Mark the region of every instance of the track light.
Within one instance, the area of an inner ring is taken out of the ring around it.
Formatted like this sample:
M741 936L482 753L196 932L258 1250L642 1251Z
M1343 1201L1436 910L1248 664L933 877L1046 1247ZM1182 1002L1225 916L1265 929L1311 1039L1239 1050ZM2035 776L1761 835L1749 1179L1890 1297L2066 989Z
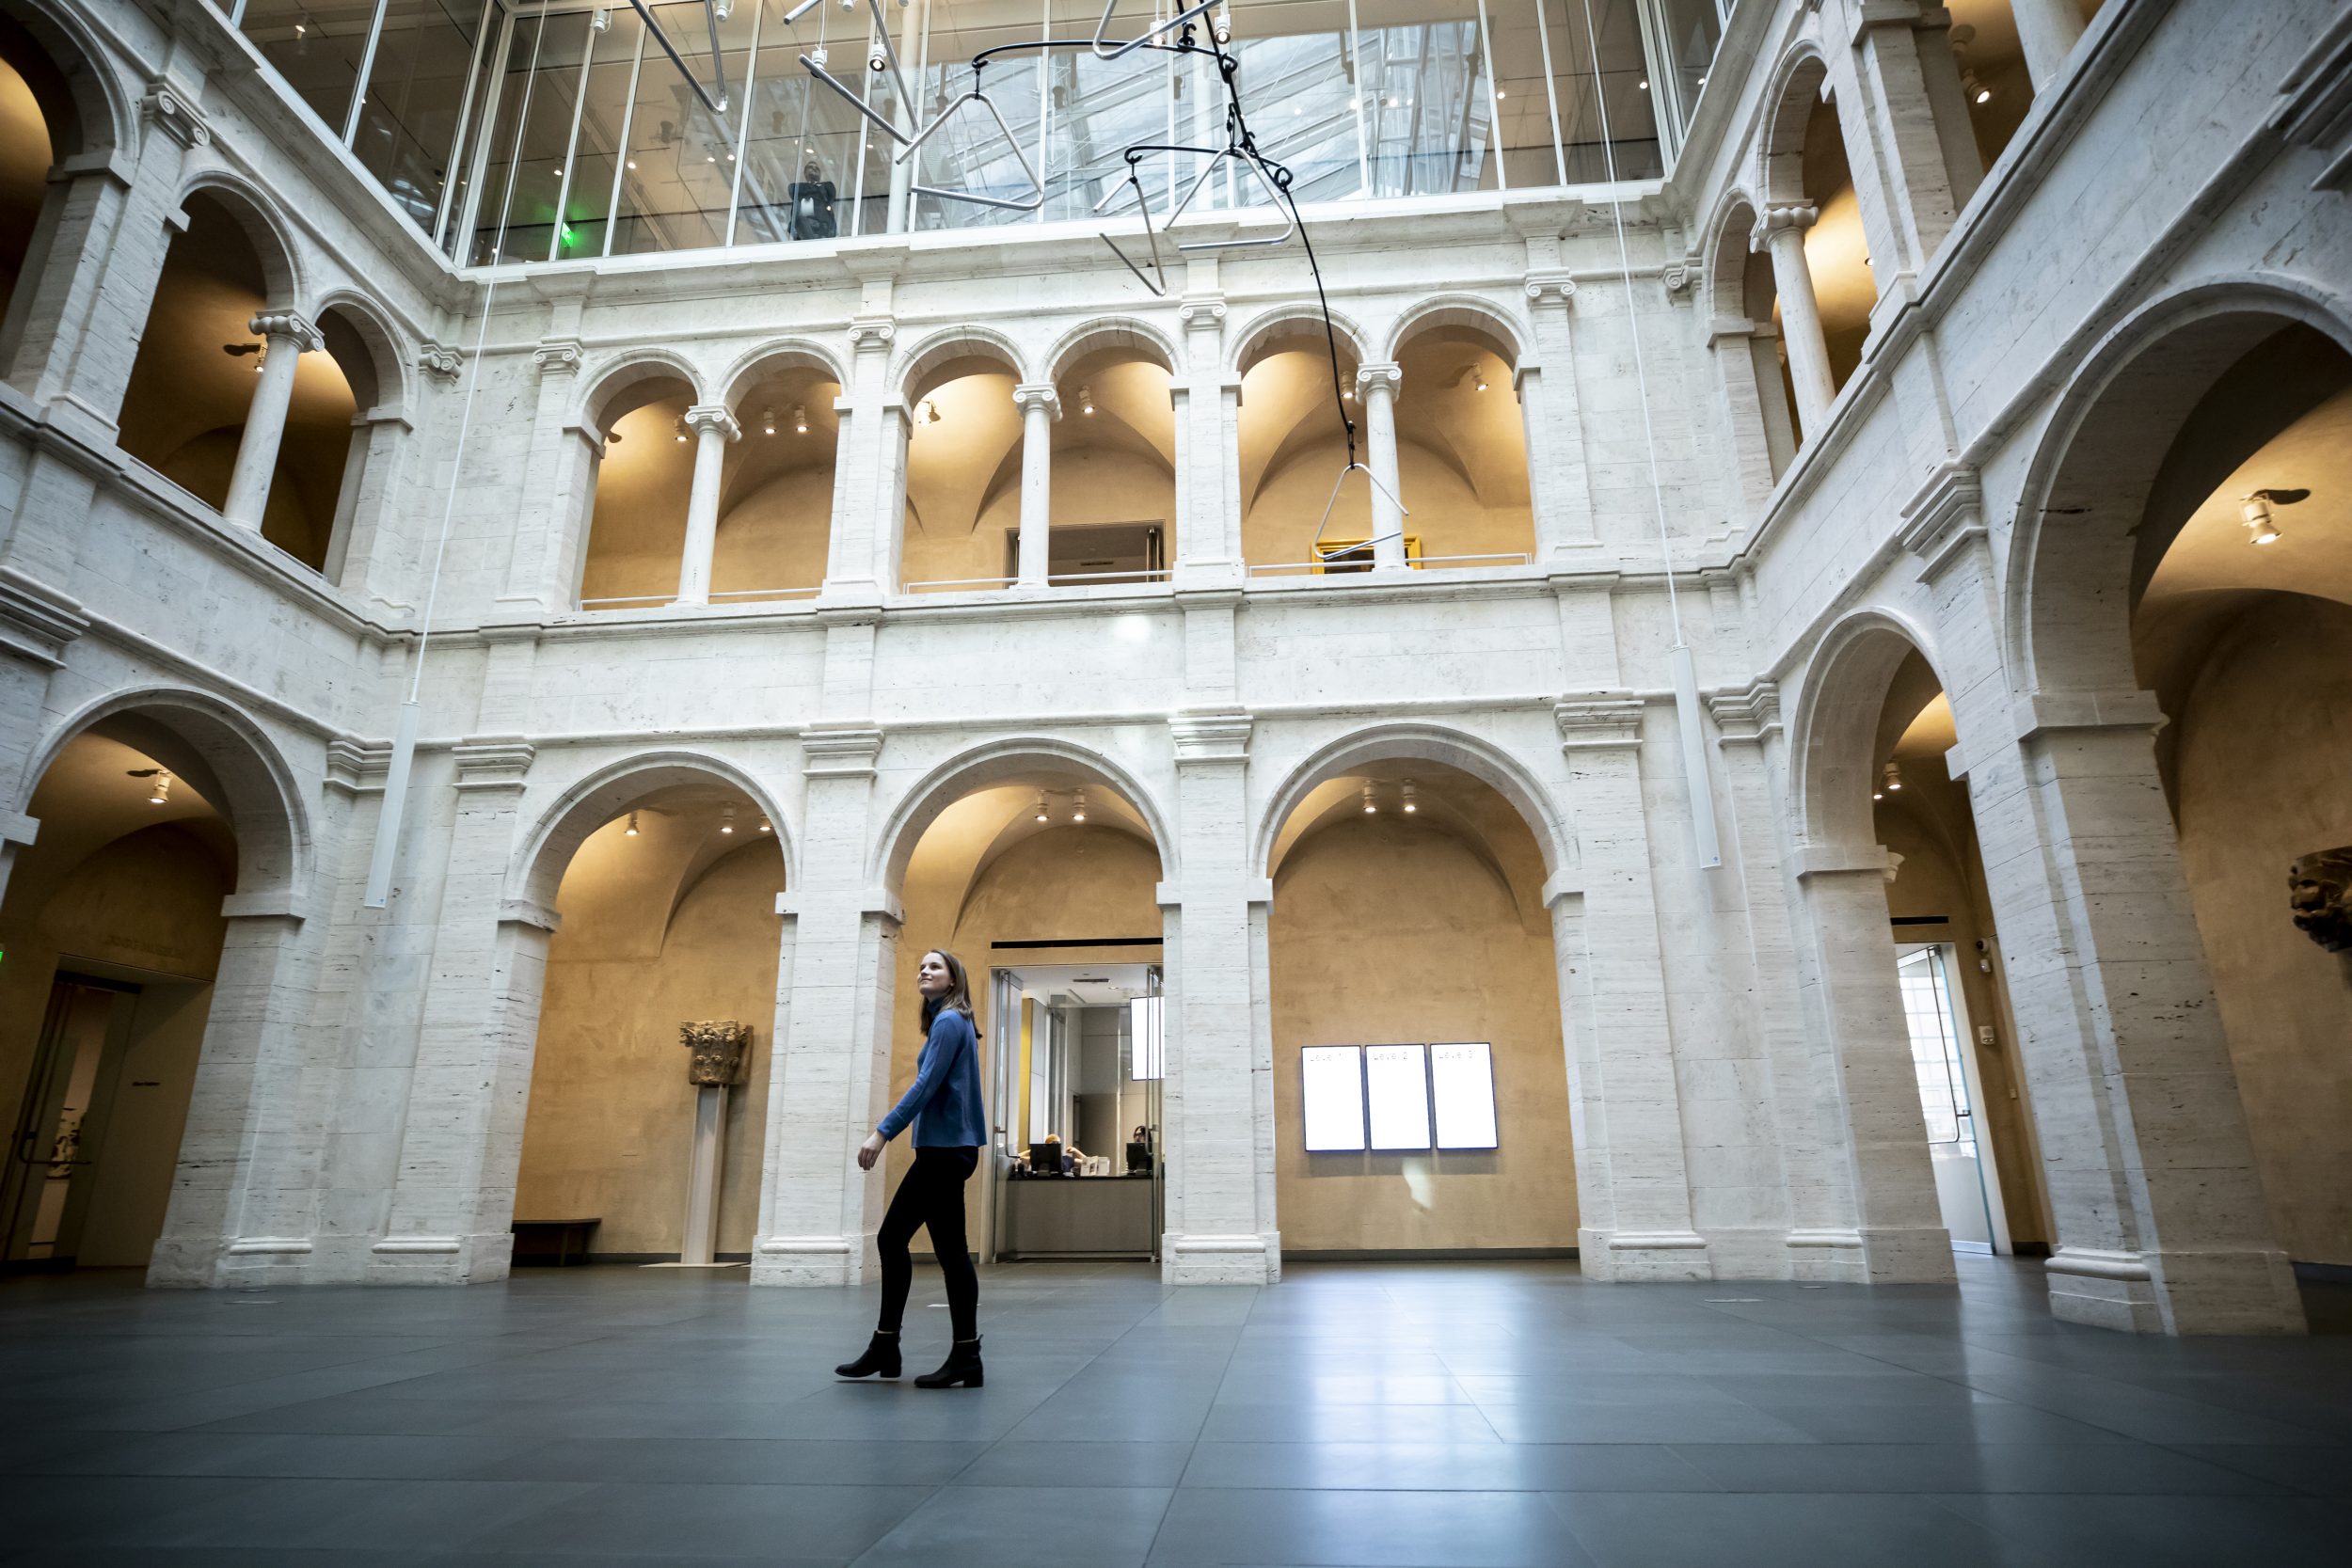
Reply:
M2267 546L2276 542L2282 536L2275 518L2274 506L2294 504L2307 499L2311 493L2307 488L2265 488L2256 490L2243 499L2241 505L2242 521L2248 531L2249 543Z
M1375 815L1377 811L1373 784L1368 781L1362 787L1362 801L1361 810L1364 815Z
M721 816L720 834L732 835L735 831L736 807L732 804L723 805Z
M765 834L772 832L772 827L769 818L762 816L759 822L757 831L761 833Z
M1082 415L1090 417L1096 412L1090 391L1090 386L1082 385L1079 393Z
M776 433L774 411L771 408L761 410L760 419L763 434L768 436L773 436Z
M804 405L796 405L793 417L796 435L807 435L809 428L806 410Z
M149 799L149 803L159 806L168 803L168 795L173 776L167 770L159 770L155 777Z
M1402 783L1402 811L1406 814L1416 814L1418 809L1416 785L1412 780L1408 779Z
M628 822L625 832L625 836L634 837L640 835L640 831L638 812L634 808L628 813Z
M687 424L682 415L675 422L674 429L675 441L680 444L686 444L690 439Z
M1075 791L1072 819L1073 823L1084 823L1087 819L1086 800L1084 789Z
M1034 813L1034 820L1041 825L1050 822L1050 813L1046 797L1041 792L1037 800Z
M1964 91L1973 104L1981 105L1987 103L1993 95L1991 89L1983 86L1972 70L1963 70L1962 73L1962 83Z
M1883 791L1890 793L1899 791L1903 786L1898 763L1891 759L1883 765L1882 772L1882 781Z

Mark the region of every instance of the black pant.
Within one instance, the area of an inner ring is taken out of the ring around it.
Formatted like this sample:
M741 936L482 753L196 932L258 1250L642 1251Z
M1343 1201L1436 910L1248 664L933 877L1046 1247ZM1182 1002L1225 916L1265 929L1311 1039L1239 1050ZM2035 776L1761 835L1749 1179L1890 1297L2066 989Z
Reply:
M917 1228L926 1228L944 1273L954 1338L960 1341L977 1338L977 1276L966 1241L963 1185L977 1169L978 1149L967 1147L920 1147L893 1197L877 1236L883 1291L878 1328L890 1333L898 1332L913 1276L908 1245Z

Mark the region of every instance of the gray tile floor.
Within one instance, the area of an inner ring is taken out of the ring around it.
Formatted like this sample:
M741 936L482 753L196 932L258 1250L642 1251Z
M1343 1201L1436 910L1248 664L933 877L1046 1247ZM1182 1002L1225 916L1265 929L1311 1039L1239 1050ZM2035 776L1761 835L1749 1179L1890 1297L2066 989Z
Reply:
M749 1291L739 1275L609 1268L538 1272L474 1290L159 1293L104 1275L0 1282L0 1564L111 1565L731 1563L1117 1568L1120 1565L1596 1565L1599 1567L2291 1564L2352 1561L2352 1339L2161 1341L2073 1328L2049 1320L2034 1265L1968 1259L1960 1290L1588 1284L1568 1265L1298 1266L1275 1289L1168 1291L1143 1267L1022 1265L983 1273L987 1387L948 1393L834 1382L828 1368L862 1345L872 1292ZM928 1367L947 1338L932 1274L910 1314L910 1370Z

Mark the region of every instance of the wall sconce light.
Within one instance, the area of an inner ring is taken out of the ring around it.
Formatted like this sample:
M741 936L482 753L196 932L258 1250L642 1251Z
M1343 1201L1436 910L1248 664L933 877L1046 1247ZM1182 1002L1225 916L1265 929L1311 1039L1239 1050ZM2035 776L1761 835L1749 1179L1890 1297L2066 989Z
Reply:
M628 815L625 836L633 837L640 836L640 831L638 812L633 808Z
M674 429L675 441L680 444L686 444L690 439L687 424L682 415L675 422Z
M1034 820L1041 825L1050 822L1050 813L1046 796L1041 793L1037 800L1034 812Z
M793 417L796 435L806 435L809 429L806 410L804 405L796 405Z
M1406 814L1416 814L1418 809L1416 785L1412 780L1408 779L1402 783L1402 810Z
M1096 412L1090 391L1090 386L1082 385L1079 393L1082 415L1090 417Z
M772 832L772 827L769 818L762 816L759 821L757 831L761 833L765 834Z
M1375 798L1375 791L1373 784L1367 780L1362 788L1362 813L1366 815L1375 815L1378 809Z
M771 408L764 408L759 416L764 436L771 436L776 435L774 411Z
M1073 823L1083 823L1087 820L1086 799L1084 789L1075 791L1072 819Z
M2264 488L2251 493L2241 502L2241 516L2251 545L2268 545L2276 542L2282 536L2275 518L2274 506L2298 503L2312 493L2306 488L2284 489Z
M732 804L726 804L722 807L720 832L723 835L732 835L735 831L736 807Z
M1883 767L1882 781L1883 790L1890 793L1899 791L1903 786L1898 763L1891 759Z
M1475 391L1483 393L1488 389L1488 383L1481 371L1473 371L1474 379L1473 383Z

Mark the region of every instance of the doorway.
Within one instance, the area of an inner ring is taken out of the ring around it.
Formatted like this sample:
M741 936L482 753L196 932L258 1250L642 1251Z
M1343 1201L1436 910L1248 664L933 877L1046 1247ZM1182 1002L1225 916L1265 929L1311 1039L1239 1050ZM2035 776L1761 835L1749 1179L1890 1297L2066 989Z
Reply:
M0 1179L0 1225L6 1225L0 1258L11 1273L73 1269L97 1192L108 1126L131 1038L140 987L60 970L53 983L28 1081L12 1132L4 1180Z
M989 1010L992 1127L986 1260L1057 1258L1158 1259L1165 1209L1161 1096L1164 1070L1164 974L1156 963L996 968L991 972Z
M1903 1011L1926 1126L1931 1168L1942 1218L1955 1252L2007 1255L2012 1248L1990 1138L1982 1134L1982 1080L1963 997L1953 981L1956 950L1948 943L1905 944L1899 949L1898 971Z

